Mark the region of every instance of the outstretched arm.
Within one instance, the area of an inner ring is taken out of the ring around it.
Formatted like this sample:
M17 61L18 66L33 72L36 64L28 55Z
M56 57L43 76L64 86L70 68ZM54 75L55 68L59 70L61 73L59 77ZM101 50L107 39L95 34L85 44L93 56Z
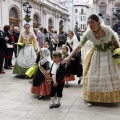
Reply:
M68 57L70 59L71 59L73 55L77 53L82 47L82 46L81 42L78 46L77 44L77 47L72 51Z
M77 53L87 41L88 40L86 36L83 36L82 40L81 41L78 45L76 43L76 48L71 52L69 56L62 61L63 64L67 62L69 62L73 55Z

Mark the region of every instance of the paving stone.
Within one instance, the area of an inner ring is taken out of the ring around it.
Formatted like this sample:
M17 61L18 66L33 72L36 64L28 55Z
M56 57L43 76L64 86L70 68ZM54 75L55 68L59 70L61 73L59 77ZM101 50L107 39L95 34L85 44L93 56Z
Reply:
M77 84L77 80L72 82L70 82L70 87L68 88L64 88L63 95L63 97L61 101L61 107L57 109L53 109L51 110L49 109L49 105L51 102L49 98L44 99L42 100L38 100L36 95L31 94L30 90L31 86L29 82L30 79L23 79L23 77L17 76L12 74L12 70L6 70L6 74L2 75L0 73L0 120L120 120L120 103L112 104L97 104L99 103L94 104L94 106L89 108L86 104L86 103L83 99L83 93L82 88L81 86Z

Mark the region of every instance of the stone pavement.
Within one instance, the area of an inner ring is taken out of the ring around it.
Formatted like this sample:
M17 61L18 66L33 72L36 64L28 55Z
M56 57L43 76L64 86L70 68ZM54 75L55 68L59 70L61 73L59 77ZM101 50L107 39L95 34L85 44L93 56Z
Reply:
M120 120L120 104L96 104L92 107L88 107L83 99L82 92L82 88L81 86L77 84L77 81L73 82L70 83L70 87L68 88L64 88L64 92L63 97L61 101L61 107L57 109L49 109L50 100L49 98L44 100L38 100L36 96L31 94L30 92L30 88L31 86L29 82L29 79L24 79L20 77L16 77L15 75L12 75L12 70L6 70L6 74L2 75L0 75L0 120Z

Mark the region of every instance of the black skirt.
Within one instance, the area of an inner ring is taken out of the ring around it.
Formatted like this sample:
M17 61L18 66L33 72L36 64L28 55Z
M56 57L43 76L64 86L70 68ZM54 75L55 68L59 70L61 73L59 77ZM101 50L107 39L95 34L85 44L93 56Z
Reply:
M70 67L70 73L71 73L75 75L77 75L77 77L81 77L83 73L83 68L81 64L81 52L80 51L73 56L73 57L75 60L76 61L71 61L70 64L69 69Z

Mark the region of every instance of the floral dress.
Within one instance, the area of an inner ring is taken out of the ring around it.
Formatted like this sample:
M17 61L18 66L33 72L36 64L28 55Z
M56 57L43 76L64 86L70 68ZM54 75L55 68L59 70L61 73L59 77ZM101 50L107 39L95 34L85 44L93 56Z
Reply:
M112 51L110 48L112 44L112 43L115 39L115 38L112 32L106 27L104 29L105 33L105 37L104 37L100 39L99 40L95 38L91 30L86 35L84 35L81 41L82 46L83 45L87 42L88 38L94 45L94 46L89 52L84 63L83 80L83 90L84 98L86 101L95 102L112 103L116 102L120 102L120 71L119 67L115 64L115 60L112 56Z

